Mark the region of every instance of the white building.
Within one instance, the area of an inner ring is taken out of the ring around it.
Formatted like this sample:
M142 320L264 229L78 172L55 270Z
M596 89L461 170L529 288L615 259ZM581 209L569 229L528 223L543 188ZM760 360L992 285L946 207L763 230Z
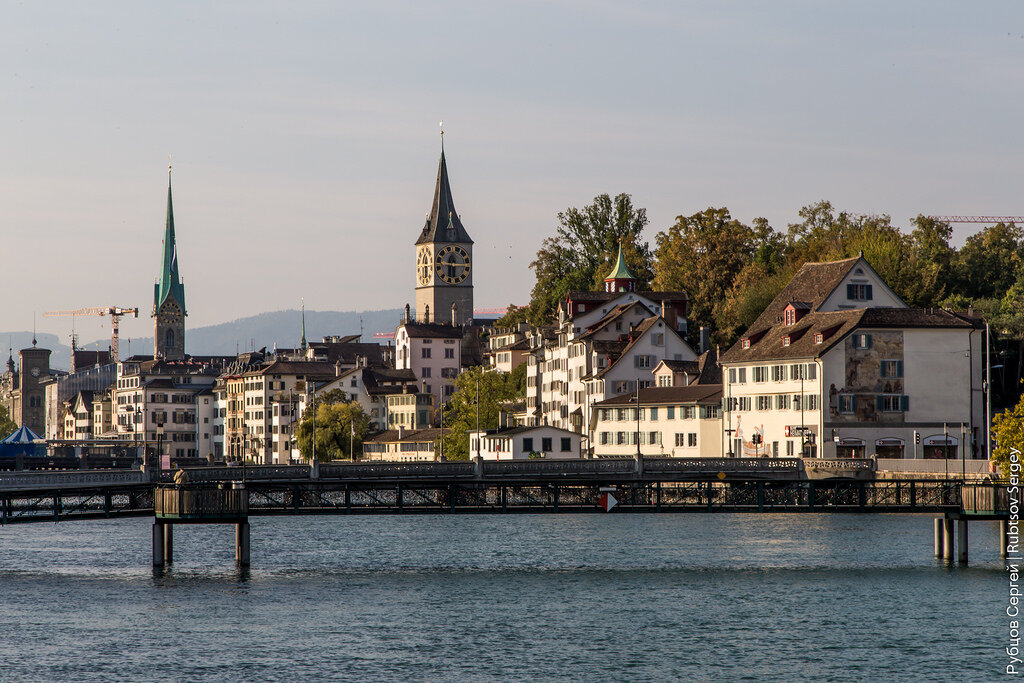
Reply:
M517 427L476 432L472 430L469 435L469 455L474 458L478 453L485 460L521 460L542 458L547 459L574 459L585 457L581 450L581 435L573 431L550 426L537 426L533 427Z
M833 262L806 264L731 349L722 354L726 411L723 425L731 452L738 455L907 458L936 456L946 430L950 435L950 457L986 457L978 448L985 441L981 373L983 334L976 320L944 310L906 308L862 257ZM923 439L922 447L915 448L915 433ZM961 424L967 441L961 442Z
M441 430L437 428L407 431L403 428L395 430L389 430L368 438L363 443L363 460L379 460L405 462L420 461L431 461L436 459L435 448L435 443L440 436Z
M722 434L721 406L722 386L693 384L689 386L642 388L639 393L639 417L637 413L637 393L614 397L595 404L593 413L591 429L595 457L619 457L636 455L638 451L645 456L698 457L724 457L724 445Z
M463 327L449 324L425 323L406 321L397 328L395 336L396 354L396 370L411 370L420 383L420 392L436 397L438 403L448 400L454 392L454 382L461 370L463 361L462 354Z

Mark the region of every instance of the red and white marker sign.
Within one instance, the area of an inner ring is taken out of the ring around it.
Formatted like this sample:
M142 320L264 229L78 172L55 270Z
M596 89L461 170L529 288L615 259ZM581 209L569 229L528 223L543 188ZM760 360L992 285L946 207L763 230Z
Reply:
M607 512L617 505L618 501L611 493L603 493L599 498L599 503L606 513Z

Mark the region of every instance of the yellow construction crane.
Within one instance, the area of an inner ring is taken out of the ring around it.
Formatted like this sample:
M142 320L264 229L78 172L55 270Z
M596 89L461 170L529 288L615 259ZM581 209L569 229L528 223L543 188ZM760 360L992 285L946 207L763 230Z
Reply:
M110 316L112 321L111 354L111 360L116 363L119 359L119 322L121 317L127 315L138 318L138 308L125 308L114 306L106 307L96 307L59 311L48 311L44 313L44 317L85 316Z

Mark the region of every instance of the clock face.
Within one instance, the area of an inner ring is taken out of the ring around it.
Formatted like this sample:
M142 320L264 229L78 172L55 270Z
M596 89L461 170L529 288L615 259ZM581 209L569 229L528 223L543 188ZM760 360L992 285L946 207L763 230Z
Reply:
M164 323L172 324L176 324L180 322L182 318L180 310L175 304L172 303L165 306L160 313L160 317Z
M429 284L431 279L431 257L429 248L424 247L419 250L417 261L417 277L419 284L425 286Z
M37 366L36 368L32 368L30 372L33 377L38 377L40 374L40 370Z
M471 268L470 257L466 250L458 246L449 245L438 251L435 261L435 268L438 277L447 284L461 284L469 276Z

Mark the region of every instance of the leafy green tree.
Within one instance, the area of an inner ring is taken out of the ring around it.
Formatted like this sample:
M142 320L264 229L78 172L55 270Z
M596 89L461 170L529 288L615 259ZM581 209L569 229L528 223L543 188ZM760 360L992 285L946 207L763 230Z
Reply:
M570 207L557 215L558 223L555 236L544 240L535 260L530 264L536 276L536 282L532 291L530 318L536 324L549 324L557 309L558 303L571 290L600 289L604 276L610 271L621 243L626 261L640 288L646 288L652 277L652 257L649 245L639 239L648 222L645 208L634 208L630 194L621 193L613 199L607 194L597 195L592 203L580 209Z
M494 323L494 327L498 329L512 328L523 322L528 322L530 310L528 306L518 307L510 303L505 314Z
M1018 278L1024 261L1024 232L1013 224L998 223L968 237L964 246L957 254L956 262L957 286L956 292L970 298L1002 298Z
M477 430L478 404L480 429L495 429L498 425L498 416L502 402L515 400L525 395L524 385L525 371L520 374L486 370L480 366L463 371L456 379L455 391L445 410L443 444L443 454L447 460L464 460L469 458L469 432Z
M910 260L908 265L911 275L904 298L908 305L920 307L929 307L936 306L952 293L954 274L953 268L956 252L949 244L952 234L951 225L919 214L912 222L915 226L909 237Z
M999 467L1002 476L1008 476L1012 450L1024 451L1024 398L1017 405L998 414L993 418L992 435L994 445L991 458ZM1024 463L1024 455L1017 453L1018 461Z
M760 271L768 272L779 263L784 245L781 237L761 218L753 228L731 217L727 208L712 208L689 216L678 216L674 225L656 236L656 255L654 289L661 291L685 291L689 296L690 308L689 319L693 329L714 323L715 308L721 306L741 271L758 257L762 260Z
M7 408L3 406L0 406L0 439L5 438L17 431L18 426L10 417Z
M362 453L362 441L370 433L370 420L358 402L344 400L344 394L339 391L332 391L318 397L305 411L296 432L296 439L303 458L308 461L312 459L314 430L313 425L314 410L316 418L315 423L316 457L318 461L353 458ZM354 445L354 455L350 448L350 444Z

